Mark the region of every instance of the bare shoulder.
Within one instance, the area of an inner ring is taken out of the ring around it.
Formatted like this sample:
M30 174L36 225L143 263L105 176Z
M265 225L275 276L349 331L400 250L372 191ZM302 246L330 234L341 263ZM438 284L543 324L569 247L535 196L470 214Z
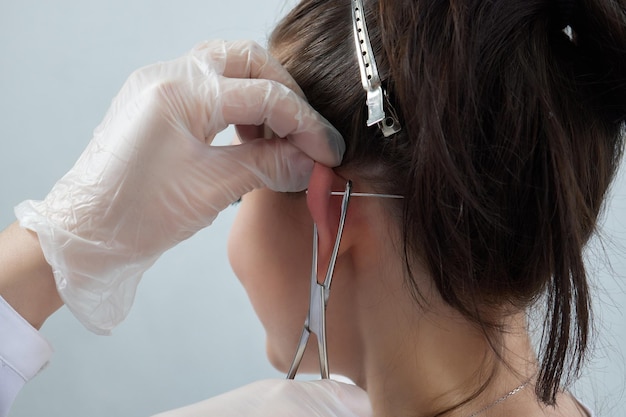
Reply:
M511 416L538 417L592 417L578 401L573 396L568 393L562 393L557 396L556 406L547 406L542 404L529 392L526 396L518 398L517 401L511 401L508 407L503 407L503 409L499 410L499 414L494 413L494 415L511 417Z
M539 414L536 414L537 417L592 417L579 402L570 393L560 393L557 397L557 401L555 406L540 406L541 410Z

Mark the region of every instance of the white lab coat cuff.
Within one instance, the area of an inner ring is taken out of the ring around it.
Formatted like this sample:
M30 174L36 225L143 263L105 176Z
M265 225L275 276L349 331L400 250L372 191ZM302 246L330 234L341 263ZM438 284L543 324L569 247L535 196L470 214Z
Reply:
M49 343L22 317L0 296L0 417L6 417L11 406L24 384L35 376L48 362L53 352Z
M52 347L43 336L22 317L0 296L0 358L3 366L9 366L26 381L32 379L48 362L53 352Z

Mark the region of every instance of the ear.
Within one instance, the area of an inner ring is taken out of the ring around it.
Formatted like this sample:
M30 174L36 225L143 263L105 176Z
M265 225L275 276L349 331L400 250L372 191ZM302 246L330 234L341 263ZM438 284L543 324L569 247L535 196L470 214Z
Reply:
M338 229L342 199L338 197L331 198L331 190L344 190L346 181L336 174L332 169L318 163L315 163L309 184L307 194L307 204L312 217L317 226L318 232L319 255L320 265L326 265L332 251L335 241Z

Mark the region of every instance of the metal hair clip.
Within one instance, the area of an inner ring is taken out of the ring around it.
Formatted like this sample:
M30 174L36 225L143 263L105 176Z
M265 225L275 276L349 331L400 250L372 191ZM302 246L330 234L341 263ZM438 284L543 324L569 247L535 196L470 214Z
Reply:
M329 378L329 368L327 350L326 327L326 309L330 293L330 287L337 258L342 235L345 224L349 202L351 197L403 198L402 196L389 194L357 193L352 193L352 182L348 181L344 192L331 192L331 195L343 195L339 224L336 238L329 262L324 281L320 284L317 279L318 247L318 238L317 225L314 223L313 238L312 267L310 281L310 302L308 311L298 345L295 355L287 375L287 379L294 379L304 354L310 334L315 334L317 341L320 365L320 372L322 380Z
M554 18L558 27L558 29L568 37L569 41L576 45L577 42L577 37L575 32L571 25L572 25L576 12L577 0L555 0L553 4L554 10Z
M377 123L384 136L388 137L400 131L401 127L396 113L388 98L386 93L382 87L367 29L363 4L361 0L352 0L352 17L355 42L361 77L362 85L367 94L366 102L368 107L368 114L367 125L371 126Z

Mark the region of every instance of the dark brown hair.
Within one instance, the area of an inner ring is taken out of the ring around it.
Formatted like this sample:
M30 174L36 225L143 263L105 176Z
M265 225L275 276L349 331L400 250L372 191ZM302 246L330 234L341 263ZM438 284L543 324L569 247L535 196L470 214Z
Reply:
M612 0L579 0L570 14L561 12L552 1L406 0L365 1L366 20L382 80L401 119L402 131L390 140L383 138L376 127L367 129L365 99L356 62L349 0L304 0L274 30L269 45L302 88L311 104L339 129L348 143L344 166L360 173L383 192L403 194L401 223L410 286L420 298L409 267L416 258L427 266L443 300L486 329L497 327L487 314L507 306L526 308L543 296L548 301L536 393L543 402L553 404L560 385L578 372L586 353L590 324L590 301L582 250L595 228L604 197L621 157L623 128L626 115L626 21L623 2ZM574 31L571 39L561 30L567 23Z

